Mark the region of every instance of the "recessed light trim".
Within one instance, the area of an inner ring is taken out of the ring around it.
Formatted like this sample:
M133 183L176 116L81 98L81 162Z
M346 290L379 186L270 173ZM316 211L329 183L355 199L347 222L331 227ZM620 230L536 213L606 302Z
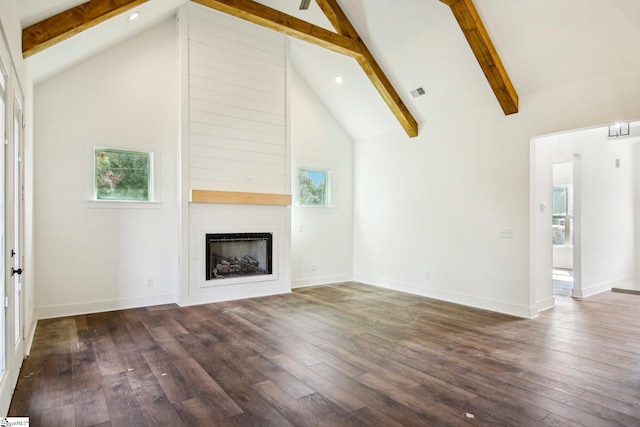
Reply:
M336 75L334 78L335 83L339 85L341 85L344 81L343 77L340 75Z

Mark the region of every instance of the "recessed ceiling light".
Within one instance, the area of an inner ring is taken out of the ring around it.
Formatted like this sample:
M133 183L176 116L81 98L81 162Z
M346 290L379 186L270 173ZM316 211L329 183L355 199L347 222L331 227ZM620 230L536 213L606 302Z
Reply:
M341 84L343 83L343 79L342 76L338 75L336 75L334 79L335 82L340 85Z
M129 14L128 20L131 21L132 21L138 18L140 14L140 13L136 11L137 12L133 12L130 16Z

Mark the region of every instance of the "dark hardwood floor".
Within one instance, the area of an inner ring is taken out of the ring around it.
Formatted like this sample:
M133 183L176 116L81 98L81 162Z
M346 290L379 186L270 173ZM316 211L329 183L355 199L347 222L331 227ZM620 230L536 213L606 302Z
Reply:
M191 307L162 306L39 321L30 358L25 361L10 410L10 416L30 416L31 426L292 426L446 426L450 425L521 426L640 426L640 296L607 292L582 301L562 299L559 306L530 321L353 283L296 290L293 294Z

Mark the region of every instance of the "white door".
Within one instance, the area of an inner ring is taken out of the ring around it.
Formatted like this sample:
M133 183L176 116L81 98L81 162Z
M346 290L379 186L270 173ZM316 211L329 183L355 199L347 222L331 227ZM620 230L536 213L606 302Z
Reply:
M6 254L6 221L5 217L6 207L5 177L6 177L6 144L8 136L6 126L7 110L6 105L7 83L7 74L0 58L0 166L0 250L2 254ZM6 288L6 256L0 256L0 382L6 381L5 379L7 348L7 343L6 334L7 330L6 307L8 304Z
M11 232L9 237L10 273L11 277L10 282L12 299L11 304L13 315L11 336L13 340L14 364L19 368L24 355L24 315L23 268L24 263L23 246L23 229L24 201L23 192L24 188L23 147L23 118L22 97L19 90L15 88L16 96L14 100L12 119L12 136L9 146L9 155L7 159L10 164L9 171L11 175L9 181L10 187L6 188L9 199Z
M24 140L24 98L17 75L11 65L9 51L0 31L0 252L4 255L0 256L0 404L5 412L14 389L25 354L25 290L23 286L24 276L27 272L23 272L24 260L24 164L23 160Z

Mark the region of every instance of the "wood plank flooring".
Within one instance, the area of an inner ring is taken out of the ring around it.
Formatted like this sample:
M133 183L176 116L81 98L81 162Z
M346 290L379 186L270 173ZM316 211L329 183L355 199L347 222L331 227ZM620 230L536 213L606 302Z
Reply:
M24 363L9 415L30 417L31 426L472 426L640 426L640 297L608 292L580 301L562 299L559 306L530 321L354 283L296 290L292 294L182 308L171 305L39 321L30 357Z

